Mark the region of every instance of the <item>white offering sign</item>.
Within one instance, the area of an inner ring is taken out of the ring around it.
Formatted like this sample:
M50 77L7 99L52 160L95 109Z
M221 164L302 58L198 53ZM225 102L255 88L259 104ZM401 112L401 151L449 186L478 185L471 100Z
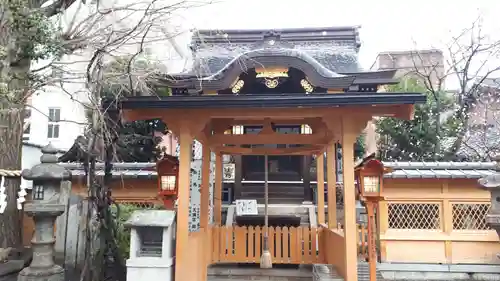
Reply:
M236 200L236 214L237 216L248 215L258 215L257 201L255 200Z

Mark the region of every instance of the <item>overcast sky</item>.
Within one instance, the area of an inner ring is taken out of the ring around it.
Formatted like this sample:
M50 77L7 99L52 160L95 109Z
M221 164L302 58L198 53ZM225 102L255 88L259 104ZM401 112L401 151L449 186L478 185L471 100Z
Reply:
M500 37L500 0L476 0L472 1L434 0L405 1L399 0L309 0L305 1L293 0L220 0L218 3L191 11L187 17L194 28L205 28L224 29L312 27L344 26L359 25L362 44L360 55L360 61L364 69L369 69L375 60L377 53L384 51L434 47L441 48L450 38L452 34L456 34L468 27L480 14L483 19L485 31Z

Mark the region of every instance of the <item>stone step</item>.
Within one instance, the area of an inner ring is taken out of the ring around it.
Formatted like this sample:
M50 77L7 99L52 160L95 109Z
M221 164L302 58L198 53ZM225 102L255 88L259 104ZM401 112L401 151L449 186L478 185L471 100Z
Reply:
M269 204L301 204L303 200L303 197L299 198L279 197L277 198L269 198ZM248 198L242 197L242 199L256 199L258 204L264 204L264 198Z
M367 262L361 261L363 262L358 262L358 280L361 281L368 281L370 280L369 275L369 265ZM377 281L384 281L384 279L381 274L379 270L377 270Z
M315 264L312 269L313 281L344 281L344 279L338 274L336 270L332 265L326 264Z
M302 191L303 193L304 187L300 185L273 184L269 184L269 191L271 192L275 192ZM242 193L243 192L264 192L265 188L264 184L243 184L241 188Z
M271 269L260 269L258 264L253 265L247 265L240 267L235 265L217 266L210 267L208 270L208 281L236 281L240 280L267 281L273 280L274 281L312 281L312 274L311 269L306 267L294 268L282 268L278 265Z
M290 190L282 192L274 191L269 191L268 194L270 197L286 195L288 197L299 197L303 198L304 194L303 190L290 189ZM240 196L249 197L262 197L266 194L265 193L264 191L242 191Z

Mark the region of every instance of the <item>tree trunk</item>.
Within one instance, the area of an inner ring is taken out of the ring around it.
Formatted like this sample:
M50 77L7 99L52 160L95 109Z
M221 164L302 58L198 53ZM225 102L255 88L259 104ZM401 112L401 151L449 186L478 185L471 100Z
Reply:
M21 170L21 157L24 108L13 108L0 110L0 169ZM0 247L4 248L9 247L18 248L22 247L22 211L17 210L17 195L20 185L20 178L10 178L5 181L6 185L7 207L4 213L0 215Z
M25 100L29 85L29 74L31 61L28 59L18 59L11 55L16 51L18 46L14 44L13 38L7 39L10 35L7 31L3 30L0 34L1 41L8 42L9 51L7 56L3 57L1 61L0 78L1 89L0 100L0 169L15 170L21 170L22 148L22 142ZM5 181L6 185L7 207L4 213L0 215L0 247L5 248L7 247L18 248L22 247L22 211L17 210L17 194L20 187L20 178L11 178Z

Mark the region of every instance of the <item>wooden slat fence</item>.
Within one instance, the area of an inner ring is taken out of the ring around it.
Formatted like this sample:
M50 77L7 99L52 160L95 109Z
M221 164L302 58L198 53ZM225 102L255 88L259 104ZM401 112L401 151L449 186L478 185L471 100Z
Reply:
M213 261L216 263L259 263L262 252L263 240L265 231L265 227L243 227L223 227L214 227L213 231L214 251L214 256ZM269 227L269 248L275 264L310 264L317 263L321 260L317 245L318 229L307 227Z
M301 227L269 227L269 248L275 264L305 264L322 263L324 258L323 255L324 251L335 251L335 248L325 249L319 248L318 235L322 228ZM262 252L263 242L265 227L241 226L225 227L227 226L214 226L212 229L212 263L259 263ZM364 258L367 254L367 230L365 225L358 225L358 254Z

